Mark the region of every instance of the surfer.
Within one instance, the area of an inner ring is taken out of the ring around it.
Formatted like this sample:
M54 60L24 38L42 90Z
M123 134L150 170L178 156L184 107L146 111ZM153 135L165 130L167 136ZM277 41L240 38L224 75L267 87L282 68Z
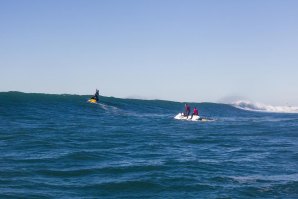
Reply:
M187 104L185 104L185 107L184 116L188 117L190 113L190 106Z
M197 108L195 107L191 116L191 120L195 114L196 115L198 116L199 114Z
M90 98L96 100L97 103L99 100L99 91L100 90L96 89L96 93L94 94L95 95Z

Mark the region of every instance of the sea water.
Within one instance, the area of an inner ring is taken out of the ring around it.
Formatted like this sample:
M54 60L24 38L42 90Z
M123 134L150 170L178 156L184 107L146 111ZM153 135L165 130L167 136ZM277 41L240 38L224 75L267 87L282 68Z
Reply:
M99 104L91 104L86 102L90 96L68 95L30 94L15 92L0 93L0 198L142 198L298 198L298 115L293 107L289 113L267 110L247 111L242 103L234 105L209 103L190 103L191 107L197 106L200 115L216 120L211 122L199 122L175 120L173 116L183 111L184 103L155 100L137 100L102 97Z

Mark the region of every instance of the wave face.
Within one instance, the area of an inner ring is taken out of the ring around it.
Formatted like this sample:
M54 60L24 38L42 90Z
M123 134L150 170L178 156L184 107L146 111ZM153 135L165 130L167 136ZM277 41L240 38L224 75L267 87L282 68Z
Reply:
M241 109L251 111L267 112L278 113L298 113L298 107L288 106L277 106L267 105L260 103L255 103L248 101L238 101L231 104L234 106Z
M0 93L0 198L145 198L273 198L297 198L298 192L298 153L298 114L289 114L284 112L294 113L291 111L271 111L266 107L240 103L231 105L210 103L190 103L191 107L197 107L200 115L214 119L214 122L198 122L175 120L174 116L185 108L183 103L157 100L141 100L101 97L99 104L91 104L86 102L90 96L70 95L28 94L17 92Z

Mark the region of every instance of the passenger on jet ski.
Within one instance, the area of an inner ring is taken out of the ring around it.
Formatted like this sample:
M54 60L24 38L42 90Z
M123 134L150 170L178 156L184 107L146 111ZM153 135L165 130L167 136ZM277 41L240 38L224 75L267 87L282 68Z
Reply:
M196 115L198 116L199 114L197 108L195 107L191 116L191 120L195 114Z
M91 96L91 99L95 99L97 103L99 100L99 90L96 89L96 92L92 98Z
M190 106L187 104L185 104L185 110L183 115L187 117L189 116L190 112Z

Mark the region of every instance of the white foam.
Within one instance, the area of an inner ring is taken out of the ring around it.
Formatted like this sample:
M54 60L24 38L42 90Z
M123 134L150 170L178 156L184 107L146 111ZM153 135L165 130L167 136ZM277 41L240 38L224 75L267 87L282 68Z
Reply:
M293 173L295 174L283 175L273 175L269 176L263 175L259 175L241 176L228 176L231 178L241 183L248 183L255 182L259 180L268 181L274 181L278 182L282 181L289 182L295 181L296 182L298 178L298 173Z
M253 102L247 101L237 101L231 104L233 105L233 106L240 109L251 111L267 112L278 113L298 113L298 107L288 106L278 106L268 105L260 103Z

